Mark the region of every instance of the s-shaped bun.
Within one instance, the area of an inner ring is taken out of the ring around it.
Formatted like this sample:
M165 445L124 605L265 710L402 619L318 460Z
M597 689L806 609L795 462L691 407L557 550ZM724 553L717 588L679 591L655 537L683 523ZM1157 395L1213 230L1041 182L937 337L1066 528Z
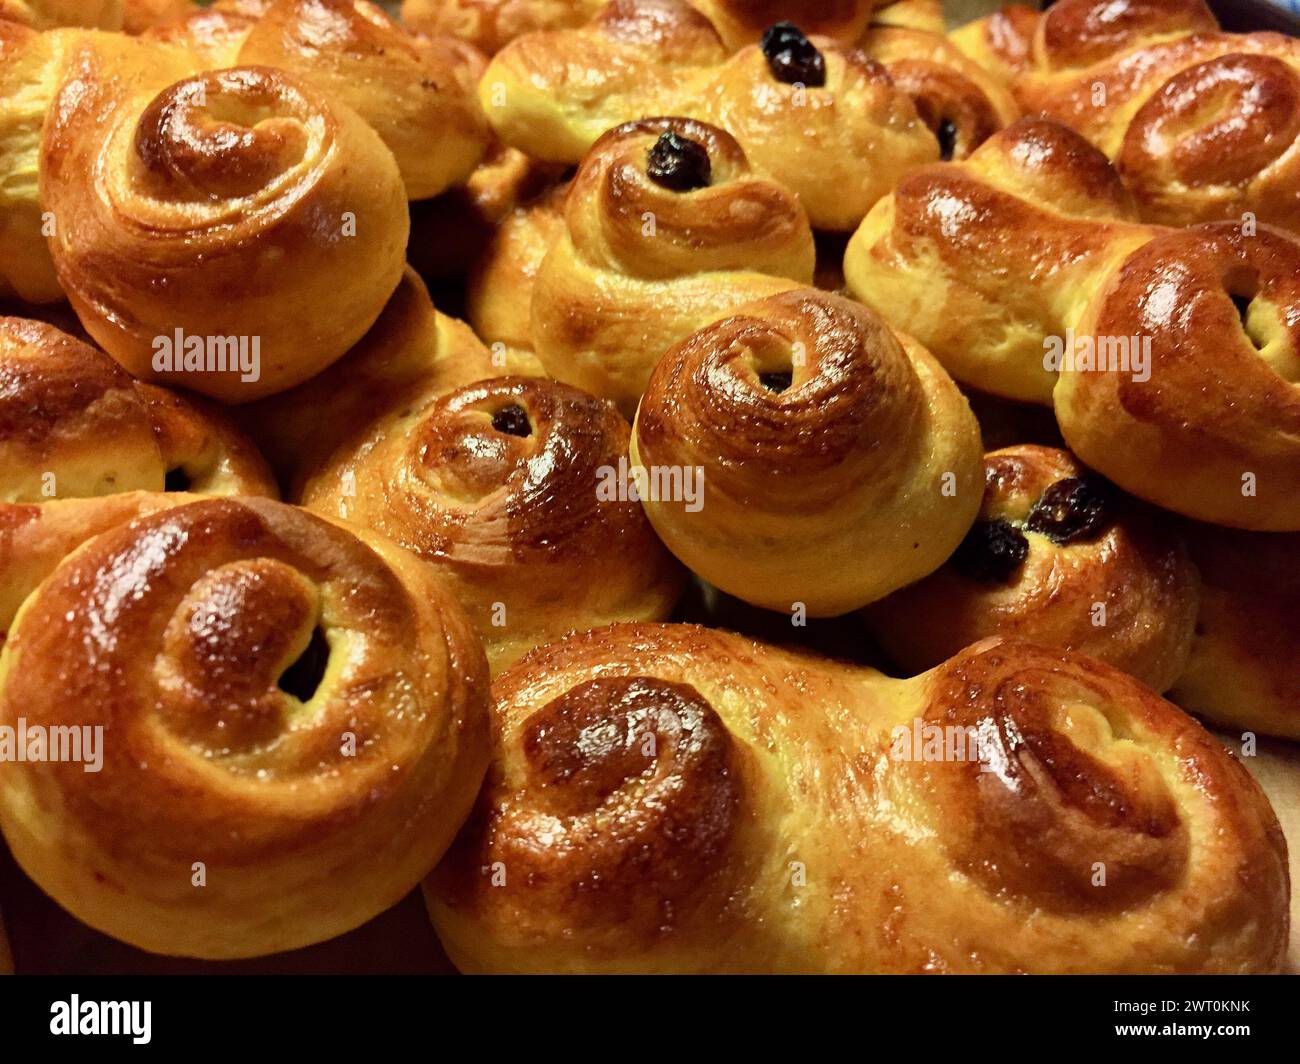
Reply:
M75 48L67 77L50 111L42 143L41 198L57 222L50 245L59 281L90 335L134 376L174 383L229 402L244 402L283 390L315 374L346 351L371 325L401 277L409 222L403 185L391 152L352 110L280 70L247 66L184 78L158 93L151 80L143 93L134 69L89 45ZM255 368L228 368L231 342L259 352Z
M670 550L706 581L750 603L785 612L802 605L811 616L837 615L869 603L927 574L943 562L965 535L981 502L981 449L978 424L956 385L918 344L894 334L878 315L846 299L811 289L797 289L737 308L731 316L705 327L669 351L657 365L638 410L631 459L660 485L641 497L651 522ZM685 492L662 483L661 471L691 478L695 491Z
M224 411L212 404L137 381L103 353L43 322L0 316L0 501L31 502L141 490L186 490L210 495L278 495L276 484L263 458Z
M1024 444L992 452L985 456L985 489L978 519L953 557L930 577L901 589L867 611L869 626L890 657L911 674L930 668L983 637L1009 636L1086 653L1135 677L1159 692L1168 689L1181 674L1191 646L1198 605L1197 576L1180 537L1142 506L1081 466L1067 451Z
M64 908L93 927L152 952L210 958L245 957L301 947L352 929L401 899L437 861L474 801L486 761L486 666L477 638L447 589L424 564L376 535L350 532L301 510L271 501L209 499L162 510L103 531L61 562L22 605L0 657L0 719L9 726L100 730L98 765L70 760L13 762L0 777L0 827L19 866Z
M1192 719L1127 676L1089 658L1014 640L985 640L919 677L905 681L691 626L618 625L553 643L524 659L494 684L492 764L475 812L425 889L435 926L454 964L469 972L952 972L1163 973L1275 971L1282 963L1287 937L1288 878L1285 841L1267 798L1239 763Z

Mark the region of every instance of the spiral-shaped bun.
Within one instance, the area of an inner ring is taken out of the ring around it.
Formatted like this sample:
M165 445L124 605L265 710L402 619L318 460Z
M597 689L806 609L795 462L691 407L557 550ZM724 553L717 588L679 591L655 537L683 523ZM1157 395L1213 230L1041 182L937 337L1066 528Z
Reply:
M31 502L139 490L188 490L206 494L277 495L276 485L260 453L223 412L207 403L135 381L106 355L43 322L0 316L0 501Z
M926 579L900 590L867 612L868 625L894 661L911 673L933 667L966 646L988 636L1014 636L1085 653L1138 678L1155 690L1166 690L1183 671L1192 639L1198 604L1196 572L1178 535L1159 524L1149 512L1082 467L1068 452L1041 446L1014 446L985 456L985 490L979 518L951 560Z
M941 35L903 28L880 27L871 30L862 40L862 50L883 65L894 84L912 98L919 116L938 141L940 160L965 159L990 136L1019 117L1020 110L1009 90Z
M532 297L532 333L538 357L549 375L615 402L630 418L658 357L673 344L741 303L812 280L815 251L807 219L796 198L784 187L752 171L740 146L722 130L684 118L658 118L629 123L609 131L589 152L573 181L565 203L565 232L547 254L538 271Z
M466 179L485 152L490 134L474 92L485 61L472 48L452 38L414 35L392 20L381 8L364 0L277 0L250 30L239 51L239 64L276 67L290 71L355 110L377 132L396 159L410 199L428 198Z
M474 972L1234 972L1275 970L1285 948L1288 892L1285 844L1269 802L1243 769L1191 719L1125 675L1088 658L1017 641L986 640L920 677L905 681L691 626L617 625L536 650L494 684L492 764L475 812L426 888L434 923L454 963ZM951 753L927 759L918 739L930 727L949 740Z
M849 292L924 344L959 381L1002 397L1049 403L1056 374L1045 362L1051 338L1060 338L1108 265L1151 237L1150 229L1135 223L1132 202L1106 158L1073 131L1049 120L1023 118L988 140L965 162L933 165L910 174L870 212L847 246L844 266Z
M1054 392L1056 414L1066 441L1081 460L1136 496L1196 519L1257 531L1300 530L1300 244L1292 234L1264 227L1246 236L1236 223L1215 223L1161 236L1131 254L1110 272L1084 311L1076 332L1097 351L1107 339L1122 338L1150 349L1146 374L1115 372L1078 362L1063 369Z
M1300 630L1294 620L1300 616L1300 574L1296 561L1300 551L1300 534L1249 533L1189 522L1187 538L1203 583L1195 635L1186 669L1175 684L1169 696L1185 708L1224 727L1248 730L1300 740L1300 686L1294 665L1300 658Z
M517 37L532 32L581 26L605 6L606 0L403 0L401 10L402 22L418 32L447 33L466 41L492 55Z
M502 140L542 159L574 163L609 127L651 115L678 115L717 125L736 137L754 164L797 193L816 228L848 231L906 171L938 158L938 146L906 94L896 87L880 65L860 51L826 37L809 38L789 23L778 24L764 40L730 55L707 20L681 0L615 0L584 28L533 34L518 39L493 58L479 89L487 117Z
M132 68L88 46L75 50L70 75L51 109L42 149L41 196L58 223L50 246L60 282L91 336L135 376L170 381L230 402L244 402L282 390L315 374L347 350L374 321L401 276L408 225L405 195L395 162L374 132L350 109L284 72L252 66L185 77L160 93L140 92Z
M1300 43L1275 33L1223 34L1203 0L1063 0L1043 14L1034 37L1032 62L1014 85L1024 107L1072 125L1114 159L1145 220L1174 226L1235 217L1249 211L1265 222L1300 228L1300 200L1295 193L1300 173Z
M619 620L666 619L681 589L684 575L655 536L634 495L618 491L617 479L626 470L629 428L612 405L554 381L507 377L469 385L420 405L412 404L374 422L366 433L336 453L306 485L301 498L306 507L377 530L443 570L484 640L493 671L508 665L527 650L573 631Z
M66 559L24 604L0 656L0 716L8 726L102 728L98 772L70 761L15 762L0 779L0 826L19 865L66 909L95 928L154 952L216 958L247 956L298 947L351 929L400 899L437 860L472 803L484 767L486 670L477 639L443 584L413 557L369 533L365 539L282 503L248 500L204 500L153 514L102 533Z
M787 612L801 603L812 616L837 615L872 601L931 572L952 552L971 524L980 502L981 446L978 425L955 384L918 344L899 340L876 314L850 301L811 289L798 289L741 307L731 316L704 328L668 352L656 367L637 414L631 460L661 481L667 472L693 482L694 490L657 491L641 501L667 547L708 582L750 603Z

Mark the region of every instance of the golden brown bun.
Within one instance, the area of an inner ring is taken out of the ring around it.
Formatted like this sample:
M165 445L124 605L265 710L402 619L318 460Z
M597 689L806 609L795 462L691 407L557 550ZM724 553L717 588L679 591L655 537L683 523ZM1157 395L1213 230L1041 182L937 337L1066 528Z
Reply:
M493 54L519 35L537 31L579 26L594 16L605 4L606 0L402 0L401 20L415 30L450 34L470 43L488 54Z
M158 94L154 66L137 75L136 60L87 45L76 49L69 78L56 100L45 131L41 168L41 199L59 222L50 244L60 282L92 337L133 375L180 385L229 402L246 402L283 390L314 375L345 352L371 325L401 277L408 225L405 194L395 162L375 133L350 109L283 71L247 66L184 78ZM178 329L185 345L206 345L206 357L178 370L155 358L161 342L173 343ZM219 368L216 345L235 342L259 350L260 362L251 372Z
M474 92L485 61L470 45L448 37L414 35L366 0L276 0L250 30L239 51L239 64L269 66L288 70L350 107L372 126L396 159L410 199L429 198L467 179L487 148L489 132Z
M612 405L554 381L509 376L462 387L442 397L414 403L375 421L364 434L335 453L301 491L305 507L375 529L440 568L482 637L494 672L508 665L526 651L571 632L620 620L663 620L669 615L684 582L684 573L659 542L635 498L603 498L598 486L627 462L629 427Z
M1300 531L1300 245L1294 235L1266 227L1246 236L1235 223L1215 223L1157 237L1112 269L1087 306L1076 328L1080 337L1146 337L1150 340L1149 379L1080 367L1063 369L1054 391L1055 409L1065 440L1082 461L1141 498L1198 520L1259 531Z
M1034 7L1021 4L1009 4L994 13L967 23L951 32L948 37L959 49L1005 86L1010 86L1015 78L1030 67L1034 36L1040 20L1040 12Z
M3 316L0 320L0 500L7 502L41 502L51 499L109 494L139 489L162 492L165 486L206 494L277 495L276 484L262 456L225 413L209 403L135 381L105 354L43 322Z
M169 24L187 17L201 9L193 0L123 0L122 30L130 34L141 34L156 26Z
M480 98L489 120L502 140L542 160L575 163L610 127L651 115L678 115L721 126L736 137L755 166L781 181L799 196L816 228L851 230L871 205L907 171L939 157L938 142L918 116L907 94L896 88L880 65L858 50L826 37L801 43L810 53L807 63L781 68L756 44L730 55L708 21L681 0L615 0L585 27L525 35L495 56L480 84Z
M466 297L468 322L488 346L499 344L517 357L535 350L532 332L532 297L537 275L547 254L566 231L564 209L568 184L555 186L503 218L475 263L467 282Z
M916 679L902 680L692 626L619 625L570 638L527 656L494 684L492 765L476 810L425 889L434 922L453 963L469 972L1244 972L1277 970L1286 944L1288 885L1285 842L1269 803L1245 770L1190 718L1124 674L1086 657L1019 641L985 640ZM980 760L908 758L904 739L925 726L976 730L985 737Z
M187 17L151 26L141 35L146 39L185 48L195 55L203 66L210 69L219 69L239 65L239 52L260 16L256 14L218 6L202 9Z
M681 118L658 118L629 123L609 131L588 153L571 184L565 203L565 232L547 254L536 275L532 301L532 333L537 355L548 375L615 402L629 419L659 357L672 345L744 302L812 281L814 258L813 238L802 206L786 188L752 170L736 140L718 128ZM707 184L678 191L648 176L654 164L650 153L675 138L687 151L669 157L708 160Z
M1087 654L1132 675L1158 692L1169 688L1186 664L1197 614L1197 577L1180 537L1153 513L1110 487L1079 464L1068 451L1025 445L995 451L985 456L985 491L978 521L952 559L927 578L895 593L866 612L871 632L895 662L911 674L935 666L966 646L988 636L1018 637Z
M987 138L1020 116L1020 109L1008 89L941 35L904 28L872 28L859 44L868 55L883 64L893 82L911 97L920 117L937 138L941 160L965 159Z
M1297 679L1296 662L1300 660L1300 577L1296 561L1300 547L1300 535L1240 532L1201 524L1188 524L1187 539L1202 579L1201 603L1188 666L1174 685L1170 697L1187 709L1222 726L1300 740L1300 683Z
M874 207L850 241L844 263L849 292L919 339L960 382L1005 398L1049 403L1056 374L1044 366L1045 341L1062 335L1109 264L1148 239L1152 230L1136 223L1132 202L1106 158L1073 131L1048 120L1023 118L989 139L967 161L929 166L904 178L892 193Z
M123 28L124 4L134 4L140 0L0 0L0 19L43 30L61 27L81 27L105 30L117 30Z
M284 485L295 484L331 453L399 404L414 402L423 396L443 393L463 384L512 372L508 358L497 363L467 325L435 309L423 280L409 267L372 328L344 357L302 385L237 411L241 422L258 443Z
M1238 217L1249 211L1265 222L1300 229L1300 41L1275 33L1223 34L1203 0L1062 0L1046 11L1036 30L1032 65L1014 85L1023 106L1072 125L1114 159L1145 220L1174 226Z
M250 956L299 947L354 928L400 899L439 858L474 799L486 758L486 666L476 637L445 586L411 555L367 532L362 538L298 509L266 500L202 500L146 516L100 534L64 560L24 604L0 656L0 717L8 726L103 727L100 772L71 761L12 763L0 781L0 826L19 865L59 904L90 926L152 952L214 958Z
M637 413L631 461L652 471L682 471L696 483L692 491L659 492L641 500L656 530L670 550L705 581L749 603L787 612L802 605L810 616L837 615L869 603L934 570L962 540L980 504L982 466L979 427L955 384L918 344L897 338L877 315L852 301L811 289L797 289L749 304L671 348L655 369Z

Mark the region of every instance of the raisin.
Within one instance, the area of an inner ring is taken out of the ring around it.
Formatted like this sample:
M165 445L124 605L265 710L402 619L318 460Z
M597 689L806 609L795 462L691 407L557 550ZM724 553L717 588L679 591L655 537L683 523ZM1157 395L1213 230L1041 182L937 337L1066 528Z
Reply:
M1026 525L1030 531L1042 534L1059 544L1092 538L1099 534L1108 521L1111 501L1111 491L1108 483L1098 477L1076 477L1060 480L1046 489L1029 514Z
M985 583L1005 582L1018 570L1027 555L1028 541L1022 532L1007 521L1000 520L976 522L955 552L952 560L959 572L970 579Z
M709 186L712 180L710 159L707 150L698 142L679 136L671 131L664 131L648 153L646 174L651 180L663 187L679 192L683 192Z
M531 434L532 428L526 411L518 405L512 404L502 408L495 413L492 420L493 428L498 432L519 437L526 437Z
M787 84L802 84L808 87L821 87L825 85L825 63L823 55L799 29L789 22L780 22L769 27L763 34L761 47L773 75L777 80Z

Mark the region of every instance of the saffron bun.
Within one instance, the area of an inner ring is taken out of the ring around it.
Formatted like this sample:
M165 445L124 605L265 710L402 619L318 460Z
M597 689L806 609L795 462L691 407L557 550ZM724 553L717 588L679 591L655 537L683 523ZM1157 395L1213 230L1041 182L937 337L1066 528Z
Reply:
M508 358L495 365L492 355L466 324L435 309L423 280L409 267L373 326L347 354L318 375L296 387L238 410L239 421L260 446L283 484L296 486L323 461L392 409L431 394L441 394L463 384L511 372Z
M124 5L132 0L0 0L0 20L44 30L66 27L79 27L103 30L117 30L123 27Z
M532 290L531 325L536 354L548 375L616 403L629 420L658 358L675 343L745 302L812 281L815 250L806 214L790 190L752 169L741 147L723 130L684 118L657 118L628 123L607 132L584 158L564 203L565 230L543 259Z
M608 128L651 115L681 115L724 128L738 140L752 163L797 193L815 227L849 231L904 172L938 158L938 141L916 114L910 98L896 87L882 67L860 51L825 37L811 41L791 26L764 45L750 45L731 55L708 21L682 0L615 0L585 27L530 34L516 39L493 58L480 84L480 98L489 121L503 141L539 159L576 164Z
M107 355L43 322L0 316L0 501L31 502L141 490L161 492L167 487L214 495L277 495L276 484L263 457L224 411L207 402L134 380Z
M1109 267L1151 237L1153 229L1138 223L1132 201L1105 157L1075 132L1049 120L1025 118L992 136L965 161L932 165L904 177L891 194L876 204L850 240L843 263L849 293L916 337L961 383L1007 399L1050 403L1057 374L1043 362L1050 338L1061 338Z
M537 276L547 254L566 231L564 206L568 183L552 187L531 201L517 207L502 219L474 264L466 285L466 309L468 323L490 348L499 344L517 360L535 351L532 328L532 297Z
M19 23L0 20L0 295L35 304L64 300L46 241L65 220L52 205L41 200L41 150L47 115L61 86L72 77L78 55L91 51L102 58L104 66L122 72L121 86L129 91L154 92L194 71L194 59L181 49L164 48L115 33L68 29L40 32Z
M247 402L286 389L314 375L347 351L372 324L401 277L408 227L405 191L393 157L372 129L350 109L288 73L263 67L242 67L185 77L156 93L153 70L134 79L132 66L89 46L78 48L47 120L41 155L41 198L60 223L49 243L60 284L92 337L134 376L181 385L229 403ZM261 349L258 379L218 368L208 355L191 366L155 369L158 339L178 332L189 344L243 338Z
M484 154L489 142L489 129L477 101L476 88L485 60L471 47L453 38L412 34L374 4L359 0L276 0L252 26L239 50L238 63L247 66L268 66L287 70L347 105L372 126L395 157L410 199L426 199L465 181Z
M939 33L885 26L870 29L860 42L861 50L882 64L895 85L910 96L920 117L934 135L939 145L939 158L944 161L965 159L995 132L1016 120L1022 112L1008 88Z
M1256 531L1300 531L1300 244L1292 233L1266 227L1244 236L1240 224L1223 222L1162 234L1113 267L1088 303L1076 328L1082 338L1150 336L1149 380L1077 364L1063 368L1053 394L1057 418L1070 449L1083 461L1134 495L1194 519Z
M497 679L493 687L491 768L474 812L425 888L433 921L452 962L467 972L1011 973L1261 972L1278 970L1287 946L1287 849L1274 812L1247 771L1192 719L1127 675L1088 657L1016 640L983 640L921 676L905 680L689 625L614 625L542 647ZM976 758L933 760L907 738L926 728L984 734Z
M641 499L651 522L668 548L705 581L751 604L788 612L802 605L809 616L835 616L867 604L929 573L944 561L965 535L981 503L982 450L977 422L956 385L918 344L896 336L878 315L852 301L812 289L797 289L751 303L695 333L669 351L655 368L635 419L632 463L650 470L699 470L702 491L694 502L675 491Z
M605 5L606 0L402 0L401 21L415 31L449 34L466 41L488 54L493 54L517 37L530 32L579 26L588 21Z
M1013 85L1025 109L1052 117L1077 129L1113 159L1146 220L1175 227L1254 214L1260 221L1300 229L1300 198L1295 191L1300 178L1300 42L1278 33L1223 34L1204 0L1119 0L1063 0L1039 17L1029 63Z
M1189 522L1185 532L1202 584L1196 631L1187 665L1169 695L1184 708L1240 736L1242 730L1300 740L1300 687L1296 681L1295 663L1300 652L1300 634L1294 620L1300 613L1300 583L1295 562L1300 536L1294 533L1254 533Z
M434 565L442 572L481 636L494 673L527 651L573 631L621 620L666 620L684 584L684 574L656 537L634 493L625 492L629 428L612 404L554 381L507 376L469 385L421 403L411 403L374 422L366 433L334 454L306 483L300 499L308 509L375 529Z
M0 656L0 720L44 727L103 727L103 770L93 775L74 762L18 762L0 780L0 827L19 866L66 910L100 931L151 952L217 959L253 956L308 945L352 929L398 901L433 867L471 807L487 762L486 667L476 636L446 587L427 566L372 532L351 532L294 507L265 500L206 499L153 513L100 533L63 560L24 602Z
M985 490L977 522L953 556L938 571L871 606L865 616L872 634L893 660L911 675L933 667L972 643L989 636L1017 637L1086 654L1132 675L1156 691L1166 691L1182 673L1192 644L1198 604L1198 577L1177 530L1082 467L1067 451L1024 444L992 452L984 457Z

